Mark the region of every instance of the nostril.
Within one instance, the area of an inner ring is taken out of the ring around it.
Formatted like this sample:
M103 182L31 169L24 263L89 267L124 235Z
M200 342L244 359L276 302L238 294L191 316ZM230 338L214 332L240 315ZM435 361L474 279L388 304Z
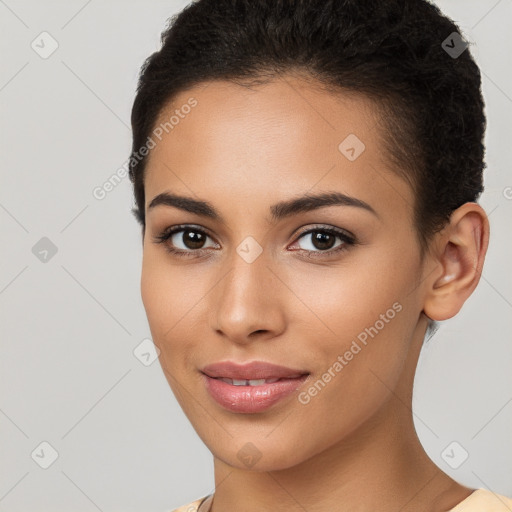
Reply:
M254 331L249 335L252 336L257 336L258 334L270 332L269 331L264 329L260 329L255 331Z

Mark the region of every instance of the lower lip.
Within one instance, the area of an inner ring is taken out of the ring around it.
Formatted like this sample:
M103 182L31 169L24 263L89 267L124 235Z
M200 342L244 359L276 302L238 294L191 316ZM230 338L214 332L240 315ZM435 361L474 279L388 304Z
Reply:
M221 406L233 412L244 413L254 413L261 412L269 408L273 405L291 394L299 388L308 376L306 374L299 378L289 379L285 379L272 383L265 384L257 386L236 386L223 381L219 379L212 378L203 374L205 381L206 387L213 399Z

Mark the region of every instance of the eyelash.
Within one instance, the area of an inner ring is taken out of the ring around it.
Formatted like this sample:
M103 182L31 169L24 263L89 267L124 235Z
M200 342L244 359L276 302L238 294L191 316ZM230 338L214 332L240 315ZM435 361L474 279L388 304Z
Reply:
M320 226L316 226L301 233L295 240L298 240L306 235L317 232L330 234L340 238L343 243L333 249L325 250L309 251L305 249L299 249L296 251L301 251L307 253L307 258L313 259L317 258L330 257L334 254L341 253L357 243L356 238L339 228ZM177 225L166 229L158 235L152 240L156 243L163 243L167 251L175 256L188 258L201 257L196 254L207 249L191 249L187 251L175 248L166 243L174 234L186 231L191 231L205 235L211 238L207 232L193 225Z

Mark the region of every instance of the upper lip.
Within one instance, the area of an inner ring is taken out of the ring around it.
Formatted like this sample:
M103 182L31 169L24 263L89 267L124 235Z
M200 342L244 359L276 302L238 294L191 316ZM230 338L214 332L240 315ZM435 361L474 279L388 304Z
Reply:
M240 364L230 361L224 361L204 366L201 371L210 377L215 378L225 378L241 380L252 380L263 379L284 378L299 377L303 375L309 374L309 372L303 370L286 367L262 361L255 361L244 364Z

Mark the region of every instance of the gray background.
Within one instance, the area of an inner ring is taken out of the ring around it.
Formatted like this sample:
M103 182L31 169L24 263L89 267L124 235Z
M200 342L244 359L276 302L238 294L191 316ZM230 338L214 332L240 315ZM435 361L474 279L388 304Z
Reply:
M1 350L0 369L0 511L166 511L213 491L213 458L193 430L175 400L157 361L150 365L143 346L137 348L150 334L140 295L141 242L139 228L129 210L133 206L131 185L127 177L100 201L92 192L125 164L131 146L129 116L139 68L144 58L159 48L160 33L168 17L186 6L186 1L70 1L0 0L0 33L2 64L0 68L1 169L0 220L2 238L0 288ZM488 117L486 189L481 202L490 216L491 241L481 282L460 313L442 326L422 350L415 386L415 424L427 452L444 471L463 484L512 496L512 288L510 223L512 212L511 136L512 84L510 68L512 0L443 0L436 3L459 24L481 68ZM60 46L45 60L30 45L45 30ZM58 251L41 262L49 243L47 237ZM46 470L40 467L52 461L52 448L59 456Z

